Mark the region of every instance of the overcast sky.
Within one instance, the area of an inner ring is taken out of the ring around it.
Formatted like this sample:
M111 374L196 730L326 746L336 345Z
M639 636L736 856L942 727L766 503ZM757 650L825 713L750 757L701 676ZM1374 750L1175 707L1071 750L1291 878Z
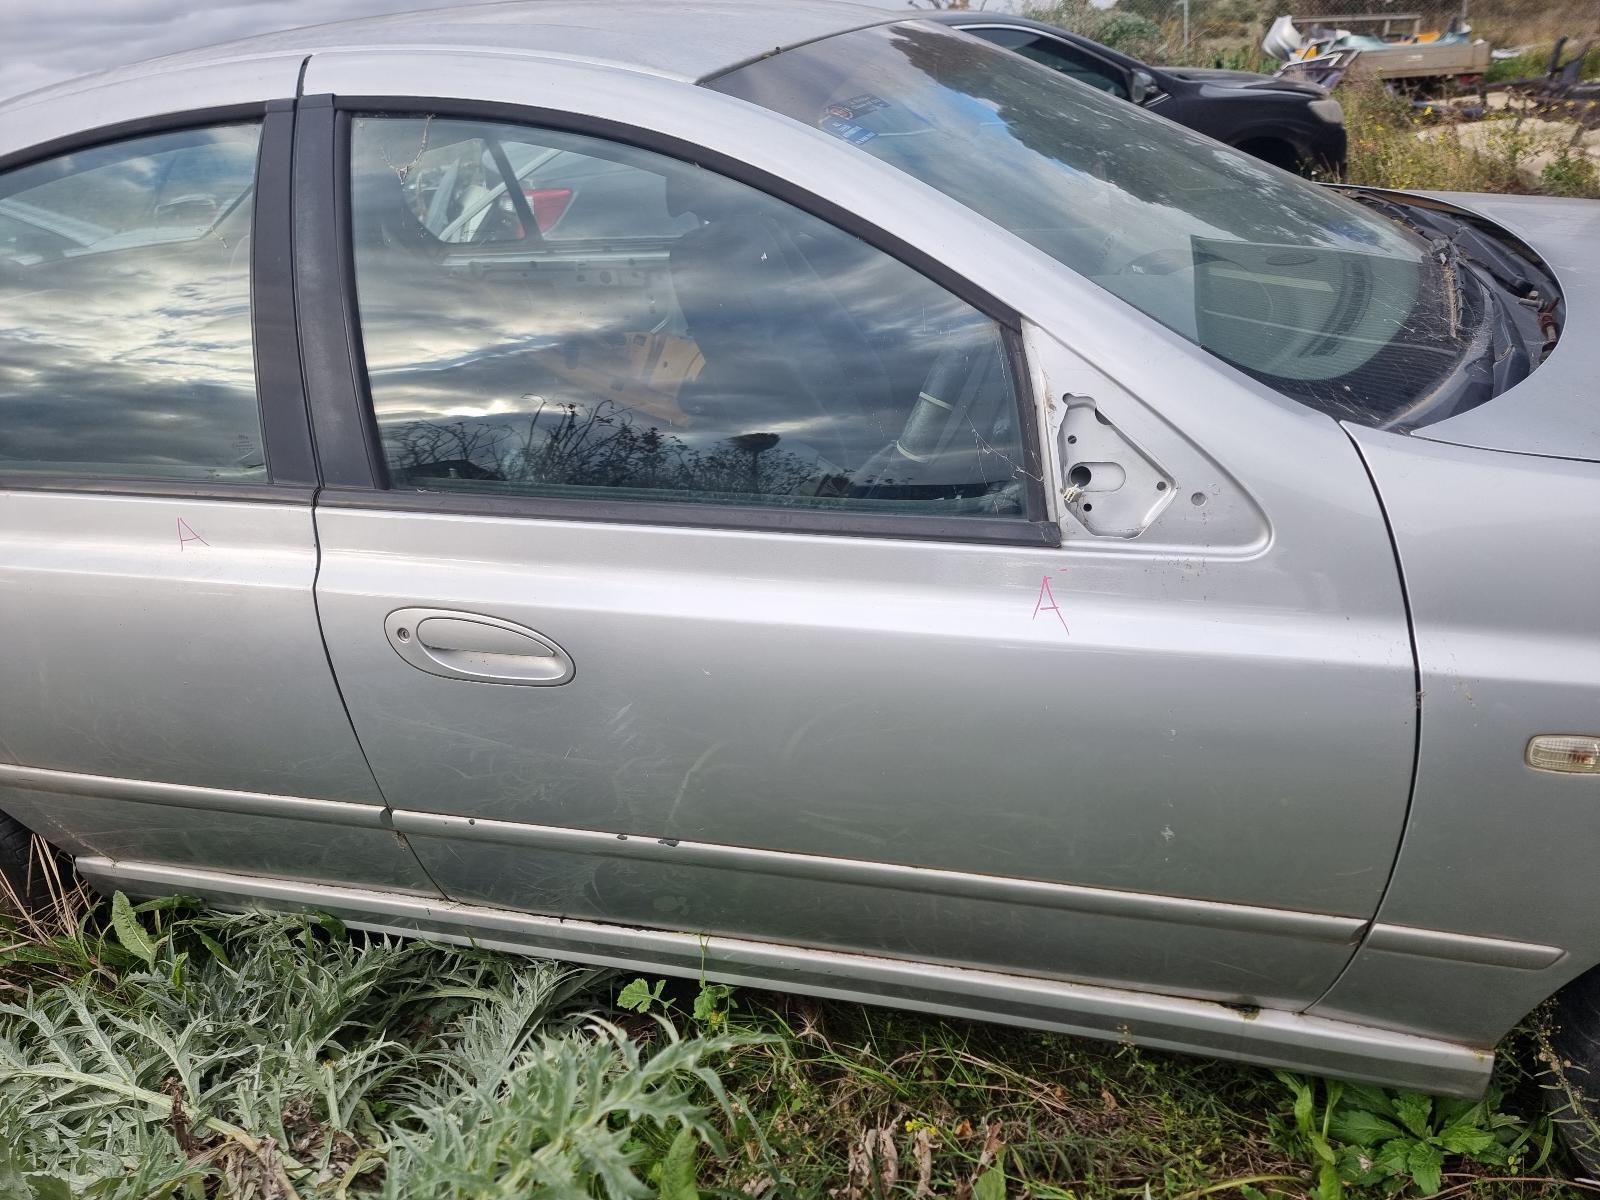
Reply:
M0 0L0 97L30 90L65 78L181 50L272 31L363 16L428 8L457 7L469 0L211 0L210 4L189 0ZM906 7L906 0L865 0L881 7ZM1007 7L1006 0L989 0L988 8Z
M198 0L0 0L0 97L30 90L59 80L168 53L277 30L362 16L432 7L457 7L466 0L214 0L208 4Z

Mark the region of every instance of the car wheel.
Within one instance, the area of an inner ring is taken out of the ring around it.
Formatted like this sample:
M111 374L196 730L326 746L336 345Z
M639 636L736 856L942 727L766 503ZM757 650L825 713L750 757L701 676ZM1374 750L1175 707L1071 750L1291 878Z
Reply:
M1600 1180L1600 967L1579 977L1562 990L1555 1002L1552 1027L1544 1051L1543 1083L1554 1119L1583 1176Z
M1309 164L1305 163L1294 146L1287 142L1274 138L1257 138L1238 143L1235 148L1285 170L1303 175L1308 174Z
M51 885L53 881L67 882L72 878L70 865L46 863L40 852L35 849L35 839L31 831L4 813L0 813L0 914L19 908L24 916L42 914L51 907L54 897Z

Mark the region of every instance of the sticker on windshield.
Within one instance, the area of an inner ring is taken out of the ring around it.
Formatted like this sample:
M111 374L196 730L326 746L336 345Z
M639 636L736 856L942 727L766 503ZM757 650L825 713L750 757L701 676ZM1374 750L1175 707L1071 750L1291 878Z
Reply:
M861 117L888 107L888 102L876 95L864 94L829 104L817 121L820 129L854 145L861 145L873 139L878 134L859 123Z
M888 107L888 102L877 96L870 94L864 94L828 105L826 113L847 120L861 117L871 112Z
M820 129L853 145L861 145L875 138L877 134L867 128L835 115L829 114L823 116L818 123Z

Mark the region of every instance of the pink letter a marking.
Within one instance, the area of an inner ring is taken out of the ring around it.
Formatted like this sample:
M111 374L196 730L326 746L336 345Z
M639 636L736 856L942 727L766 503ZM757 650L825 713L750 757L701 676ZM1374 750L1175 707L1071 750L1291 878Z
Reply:
M195 531L183 518L179 517L177 521L177 533L181 551L185 550L188 543L195 542L205 546L209 546L208 542Z
M1071 634L1059 606L1054 598L1049 576L1045 574L1042 578L1039 594L1033 614L1035 621L1041 612L1046 611L1054 612L1064 631Z

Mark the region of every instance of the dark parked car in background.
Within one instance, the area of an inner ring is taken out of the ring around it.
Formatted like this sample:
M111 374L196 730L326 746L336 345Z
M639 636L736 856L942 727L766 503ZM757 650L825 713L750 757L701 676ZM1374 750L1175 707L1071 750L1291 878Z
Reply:
M957 11L926 15L997 44L1283 168L1306 174L1342 175L1346 158L1346 134L1341 106L1318 84L1241 71L1151 66L1084 37L1035 20L979 11Z

